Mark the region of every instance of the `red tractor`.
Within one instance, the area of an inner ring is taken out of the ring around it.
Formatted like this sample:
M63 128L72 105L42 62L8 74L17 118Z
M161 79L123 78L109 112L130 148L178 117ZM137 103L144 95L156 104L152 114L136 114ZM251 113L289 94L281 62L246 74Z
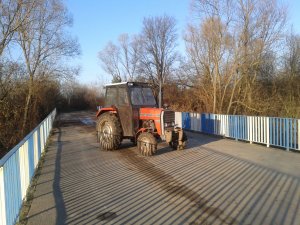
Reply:
M106 85L105 106L97 111L97 138L101 149L106 150L113 150L118 149L123 139L129 139L138 145L138 148L141 154L145 156L152 156L157 150L157 140L165 140L174 149L183 150L187 141L187 137L182 129L176 126L175 121L175 112L167 109L159 108L158 107L151 88L149 84L134 82L126 82L120 83Z

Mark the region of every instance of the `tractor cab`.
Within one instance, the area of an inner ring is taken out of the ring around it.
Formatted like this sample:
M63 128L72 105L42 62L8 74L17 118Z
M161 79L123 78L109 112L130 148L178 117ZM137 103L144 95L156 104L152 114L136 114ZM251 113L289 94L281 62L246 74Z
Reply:
M148 84L144 83L125 82L123 83L119 83L107 85L106 86L105 106L107 106L108 107L112 105L121 106L127 105L125 106L130 106L130 105L138 107L157 107L157 104L155 99L151 88Z

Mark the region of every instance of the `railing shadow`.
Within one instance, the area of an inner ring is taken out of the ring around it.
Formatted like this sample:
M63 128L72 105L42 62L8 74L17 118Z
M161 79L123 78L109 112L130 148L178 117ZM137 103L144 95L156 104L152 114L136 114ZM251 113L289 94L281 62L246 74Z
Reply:
M60 179L61 175L62 154L63 149L63 145L62 140L61 141L62 135L61 128L59 127L58 126L57 149L55 164L54 178L53 185L53 193L55 202L56 210L56 224L64 224L66 220L67 217L66 212L63 195L62 194Z

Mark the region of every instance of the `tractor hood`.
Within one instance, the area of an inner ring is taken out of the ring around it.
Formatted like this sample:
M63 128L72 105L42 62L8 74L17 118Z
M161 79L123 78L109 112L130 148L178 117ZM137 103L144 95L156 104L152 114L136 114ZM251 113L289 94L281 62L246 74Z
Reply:
M175 112L171 110L166 110L162 108L140 108L140 120L153 120L157 129L158 134L162 136L162 139L164 139L164 134L166 129L167 130L174 129L175 123Z
M160 120L161 114L163 110L164 109L158 108L140 108L140 119L145 120Z

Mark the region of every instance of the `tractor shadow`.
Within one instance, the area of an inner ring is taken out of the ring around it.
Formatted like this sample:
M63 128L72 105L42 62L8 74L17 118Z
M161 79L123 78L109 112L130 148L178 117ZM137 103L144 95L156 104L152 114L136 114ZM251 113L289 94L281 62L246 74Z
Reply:
M175 150L170 147L167 142L162 141L158 141L158 143L157 152L152 156L157 156L170 153L176 151L188 151L195 148L205 145L209 143L218 141L222 139L221 137L220 137L204 134L197 132L185 131L187 135L188 139L186 146L184 150ZM125 139L126 140L123 140L120 146L116 151L120 151L123 154L135 154L140 155L140 154L136 145L129 140Z
M205 134L198 132L185 131L186 134L188 139L184 150L175 150L170 147L167 143L162 141L162 142L158 144L158 149L156 154L154 155L160 155L169 153L175 151L188 151L195 148L199 147L203 145L209 144L209 143L218 141L222 139L222 137L219 137Z

